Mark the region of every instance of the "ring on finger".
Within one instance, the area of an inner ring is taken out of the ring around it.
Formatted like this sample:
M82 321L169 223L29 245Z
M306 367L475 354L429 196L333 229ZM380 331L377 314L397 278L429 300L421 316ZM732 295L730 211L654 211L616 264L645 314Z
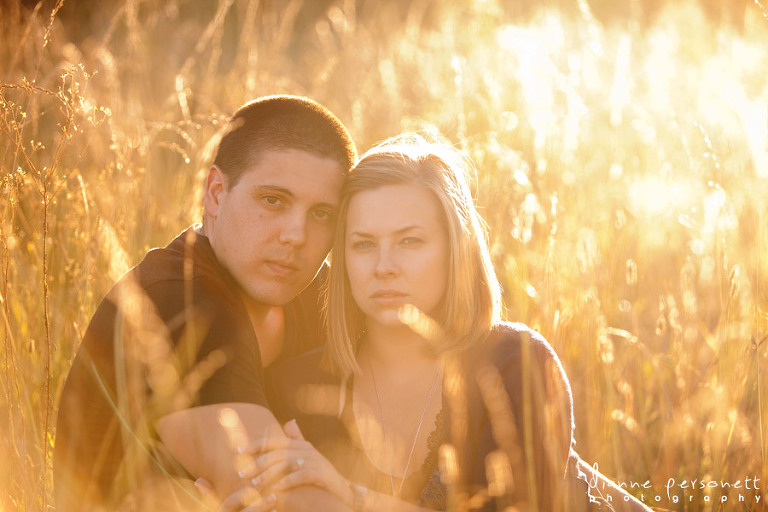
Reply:
M303 458L300 457L296 459L295 463L298 470L302 469L303 466L305 462Z

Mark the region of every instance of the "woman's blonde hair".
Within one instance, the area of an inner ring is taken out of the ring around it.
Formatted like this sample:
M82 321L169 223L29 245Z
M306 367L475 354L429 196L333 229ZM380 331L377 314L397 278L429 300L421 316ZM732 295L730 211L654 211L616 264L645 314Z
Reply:
M431 142L416 134L405 134L386 140L365 153L347 178L342 195L326 299L326 313L328 340L325 356L325 365L336 374L345 377L360 371L355 354L365 330L364 315L353 299L346 268L345 250L346 218L351 200L357 193L389 185L419 185L432 192L441 206L448 235L449 269L446 293L438 313L433 319L438 327L439 339L430 341L436 354L466 347L483 339L493 325L499 322L501 308L500 289L489 255L486 228L476 209L469 185L470 174L476 170L469 156L446 144Z

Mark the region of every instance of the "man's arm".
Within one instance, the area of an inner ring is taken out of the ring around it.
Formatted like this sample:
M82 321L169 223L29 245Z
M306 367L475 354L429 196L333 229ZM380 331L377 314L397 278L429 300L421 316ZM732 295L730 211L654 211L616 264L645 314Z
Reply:
M229 496L250 485L250 481L241 477L238 472L252 462L253 456L238 453L238 448L246 447L252 440L273 437L285 437L283 430L270 411L262 406L243 403L222 403L192 408L168 414L157 421L156 428L159 437L169 452L195 478L203 478L211 483L217 495L221 497ZM303 486L277 494L278 509L287 512L298 512L314 509L325 510L331 512L351 512L350 508L328 491L310 486Z
M269 410L261 406L241 403L226 403L193 408L170 414L161 418L156 425L159 436L170 453L196 478L203 478L211 482L218 496L228 496L251 484L249 480L239 477L238 468L243 468L253 460L253 455L239 454L237 448L246 446L254 439L270 437L286 437L284 432ZM308 510L322 510L328 512L352 512L351 506L327 490L309 485L304 485L276 493L277 501L275 508L284 512L302 512ZM421 512L425 509L386 495L369 491L366 500L366 509L396 512Z
M227 496L250 483L239 476L238 472L250 462L251 456L238 454L238 448L246 446L251 440L259 438L284 437L282 429L270 411L265 407L253 404L239 403L222 403L191 408L175 412L162 417L155 423L158 436L172 456L191 474L196 478L204 478L211 483L219 496Z

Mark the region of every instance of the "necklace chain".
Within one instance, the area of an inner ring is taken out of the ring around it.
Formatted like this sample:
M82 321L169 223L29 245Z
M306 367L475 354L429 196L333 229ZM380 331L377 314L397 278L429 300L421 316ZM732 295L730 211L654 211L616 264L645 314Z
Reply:
M438 368L432 381L418 424L410 450L399 488L395 492L394 478L390 471L389 477L393 496L398 497L402 490L405 480L415 449L420 431L422 427L423 421L440 372L440 368ZM386 424L380 396L370 357L368 357L368 361L377 401L382 425L383 441L383 445L386 446L387 437Z

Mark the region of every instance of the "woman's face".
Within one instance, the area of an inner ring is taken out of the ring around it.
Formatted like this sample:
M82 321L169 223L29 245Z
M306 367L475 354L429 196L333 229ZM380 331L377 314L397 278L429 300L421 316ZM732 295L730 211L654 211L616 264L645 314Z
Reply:
M383 326L401 326L397 310L409 303L433 318L445 293L448 273L449 250L448 237L439 202L433 194L420 185L389 185L357 193L350 201L346 223L345 255L347 272L354 300L366 316L367 324L377 323Z

